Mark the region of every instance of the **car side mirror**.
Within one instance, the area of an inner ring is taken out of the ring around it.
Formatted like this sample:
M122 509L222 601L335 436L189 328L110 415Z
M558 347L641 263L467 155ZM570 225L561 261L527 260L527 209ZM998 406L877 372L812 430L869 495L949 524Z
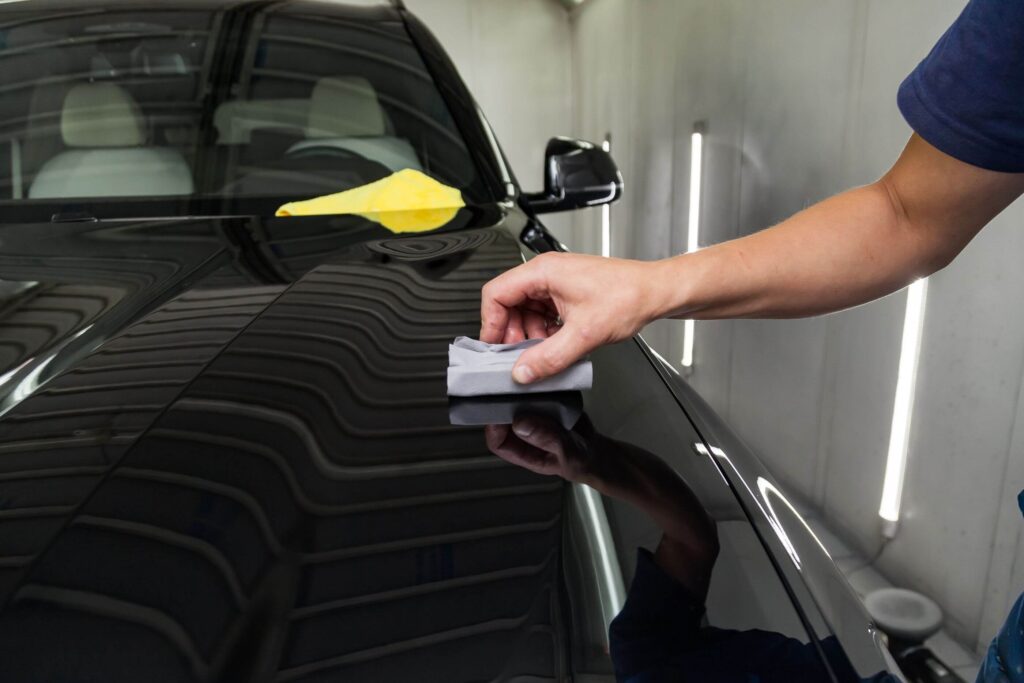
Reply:
M549 213L599 205L614 202L622 195L624 185L622 177L609 152L589 142L563 137L555 137L548 141L545 156L545 187L542 193L524 193L523 198L534 213Z

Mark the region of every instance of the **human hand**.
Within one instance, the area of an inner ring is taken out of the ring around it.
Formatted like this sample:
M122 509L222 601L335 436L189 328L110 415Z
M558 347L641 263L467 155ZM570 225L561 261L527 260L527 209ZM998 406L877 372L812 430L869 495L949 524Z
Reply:
M544 342L524 351L513 370L513 378L520 383L527 384L556 374L599 346L629 338L650 321L667 311L659 291L664 286L655 263L553 252L542 255L497 277L485 285L482 291L480 340L489 343L516 343L525 339L542 338Z
M603 438L595 430L586 415L582 416L572 431L568 430L549 417L531 414L517 417L512 425L488 425L485 429L485 439L489 450L503 460L542 475L557 476L575 483L582 483L597 488L604 477L603 473L608 455L599 445Z

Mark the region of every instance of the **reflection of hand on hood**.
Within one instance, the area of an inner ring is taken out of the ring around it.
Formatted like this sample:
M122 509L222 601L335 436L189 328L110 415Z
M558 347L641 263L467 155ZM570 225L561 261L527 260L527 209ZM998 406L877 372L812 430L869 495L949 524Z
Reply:
M701 600L706 596L712 568L718 553L718 540L715 525L685 481L664 461L641 448L606 437L595 430L585 413L572 430L567 430L550 418L538 415L519 415L512 425L489 425L485 433L488 446L493 453L509 462L541 474L558 476L572 482L588 485L605 495L636 505L651 517L664 532L654 557L659 566Z

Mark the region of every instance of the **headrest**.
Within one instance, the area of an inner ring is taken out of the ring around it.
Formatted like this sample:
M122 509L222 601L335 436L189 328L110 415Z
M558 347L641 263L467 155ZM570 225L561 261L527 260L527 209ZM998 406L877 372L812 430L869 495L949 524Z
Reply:
M321 78L315 86L310 101L309 119L306 134L310 138L333 138L355 136L383 136L387 133L384 114L375 90L367 79L356 76Z
M214 125L218 132L217 144L250 144L253 132L262 129L293 129L299 135L304 135L309 121L309 99L282 99L229 100L220 104L214 112Z
M63 106L61 122L61 130L64 143L69 147L101 148L106 147L128 147L142 145L145 139L142 118L138 105L128 92L116 84L99 82L75 85L66 95Z

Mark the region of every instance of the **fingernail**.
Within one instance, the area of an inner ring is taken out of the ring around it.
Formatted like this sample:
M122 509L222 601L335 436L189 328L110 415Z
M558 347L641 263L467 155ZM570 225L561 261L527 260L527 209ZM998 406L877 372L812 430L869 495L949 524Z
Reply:
M533 371L529 366L523 365L518 365L512 371L513 379L518 383L525 384L532 382L536 376Z
M535 428L531 420L525 419L521 420L517 420L513 425L513 430L517 436L524 437L528 437L533 433Z

